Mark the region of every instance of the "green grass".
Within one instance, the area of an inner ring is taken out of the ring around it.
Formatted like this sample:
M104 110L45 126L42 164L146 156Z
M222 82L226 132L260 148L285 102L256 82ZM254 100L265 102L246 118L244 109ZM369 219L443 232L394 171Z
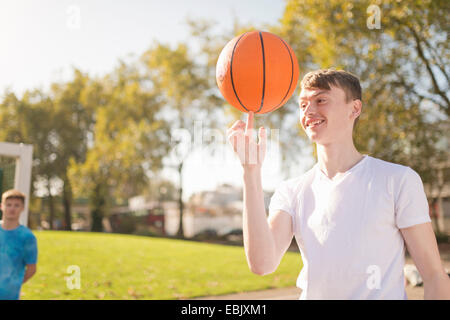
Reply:
M187 241L114 234L49 231L33 231L37 238L39 251L37 273L28 282L23 285L21 299L180 299L283 287L293 286L302 265L300 254L287 252L275 273L265 276L253 275L248 268L243 247L219 245ZM81 289L69 289L67 284L69 275L67 268L72 265L79 266L81 273Z

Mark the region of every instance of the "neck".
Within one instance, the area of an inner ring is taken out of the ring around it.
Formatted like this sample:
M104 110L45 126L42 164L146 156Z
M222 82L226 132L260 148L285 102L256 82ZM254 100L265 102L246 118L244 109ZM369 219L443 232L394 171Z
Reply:
M11 230L16 228L20 225L19 221L15 220L6 220L6 219L2 221L2 228L6 230Z
M324 145L317 144L318 164L320 169L331 179L340 173L344 173L351 168L360 161L363 157L363 155L357 151L353 143L353 139L347 139L346 142L332 143Z

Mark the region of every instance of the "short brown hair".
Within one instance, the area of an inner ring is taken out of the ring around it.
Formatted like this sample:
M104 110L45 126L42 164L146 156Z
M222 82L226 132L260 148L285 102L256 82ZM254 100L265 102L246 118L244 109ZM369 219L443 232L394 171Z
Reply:
M362 100L362 91L359 79L351 73L343 70L325 69L319 69L319 70L308 72L304 77L301 82L301 89L308 89L315 88L327 90L331 90L331 86L335 86L341 88L345 92L346 98L346 102L352 101L357 99ZM359 118L358 116L355 121L355 126Z
M2 203L9 199L17 199L21 200L24 205L26 196L21 192L19 190L13 189L9 189L11 190L8 190L2 194Z

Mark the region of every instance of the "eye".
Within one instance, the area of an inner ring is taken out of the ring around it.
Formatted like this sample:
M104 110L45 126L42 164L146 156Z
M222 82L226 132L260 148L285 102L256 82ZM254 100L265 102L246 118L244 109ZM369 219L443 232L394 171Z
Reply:
M324 99L318 99L318 103L322 103L327 101Z

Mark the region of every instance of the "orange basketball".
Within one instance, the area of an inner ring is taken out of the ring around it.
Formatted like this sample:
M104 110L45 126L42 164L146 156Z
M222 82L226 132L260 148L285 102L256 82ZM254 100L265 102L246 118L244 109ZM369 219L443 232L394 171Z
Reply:
M269 32L257 31L251 31L236 37L226 44L219 56L216 68L216 81L223 96L231 105L244 112L267 113L276 110L287 102L295 90L299 75L299 69L296 57L292 49L283 39Z

